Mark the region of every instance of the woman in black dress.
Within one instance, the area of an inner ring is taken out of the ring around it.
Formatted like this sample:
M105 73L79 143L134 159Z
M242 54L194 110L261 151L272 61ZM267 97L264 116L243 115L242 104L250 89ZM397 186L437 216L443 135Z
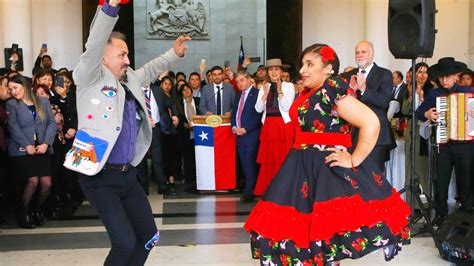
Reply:
M9 145L9 155L12 159L13 169L17 176L17 180L22 194L22 203L19 207L18 216L19 225L25 228L33 228L44 223L40 210L42 204L48 196L51 185L51 166L50 161L52 150L52 146L56 132L56 125L52 111L48 100L44 98L35 96L32 91L29 83L25 78L18 75L14 77L10 80L8 85L14 98L9 100L6 105L7 110L9 114L8 129L10 134Z
M178 161L180 160L178 150L176 149L177 141L178 141L176 128L177 128L179 121L177 114L176 103L172 97L172 82L170 78L166 77L161 80L160 86L163 93L162 95L164 99L165 105L165 110L160 110L161 119L166 119L168 122L169 128L161 133L162 142L163 146L162 146L164 166L164 173L168 178L168 182L170 186L174 186L175 182L175 178L181 176L181 172L180 170Z
M259 257L262 265L315 265L336 264L344 258L358 258L382 247L388 261L401 249L401 241L409 238L408 219L411 210L386 180L382 170L377 168L376 163L366 158L374 146L380 129L380 124L375 114L366 106L357 100L354 93L343 79L333 76L338 73L339 61L333 49L323 44L314 44L303 51L300 71L305 89L300 94L290 109L290 118L295 122L295 142L285 161L260 201L253 209L245 225L245 229L251 233L252 250L254 258ZM351 133L352 125L360 129L356 148L352 148Z

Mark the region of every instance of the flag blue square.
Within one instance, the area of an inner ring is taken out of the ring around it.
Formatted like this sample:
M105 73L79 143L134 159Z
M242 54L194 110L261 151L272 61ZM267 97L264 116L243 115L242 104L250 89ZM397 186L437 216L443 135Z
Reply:
M195 124L194 129L194 140L195 146L202 146L213 147L214 145L214 128L207 126L196 126Z

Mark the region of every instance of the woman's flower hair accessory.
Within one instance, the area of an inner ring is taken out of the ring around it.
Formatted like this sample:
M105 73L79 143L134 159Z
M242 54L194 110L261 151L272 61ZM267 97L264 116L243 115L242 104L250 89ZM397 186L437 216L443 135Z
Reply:
M327 63L329 61L335 60L335 52L332 48L328 46L323 46L319 51L320 56L321 54L322 61L323 63Z

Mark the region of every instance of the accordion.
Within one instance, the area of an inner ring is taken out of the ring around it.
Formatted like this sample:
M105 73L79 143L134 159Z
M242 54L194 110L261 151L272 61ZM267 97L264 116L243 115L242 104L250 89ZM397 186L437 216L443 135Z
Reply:
M474 112L474 93L453 93L449 95L437 97L436 102L436 109L439 115L438 126L436 132L436 140L437 144L447 143L449 141L470 141L474 140L474 117L470 115Z

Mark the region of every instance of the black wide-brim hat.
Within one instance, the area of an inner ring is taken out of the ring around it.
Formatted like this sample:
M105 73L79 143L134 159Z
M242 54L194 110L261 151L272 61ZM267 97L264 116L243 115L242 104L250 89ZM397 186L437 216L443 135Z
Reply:
M435 79L440 77L459 73L464 71L467 69L467 65L464 63L456 61L453 57L446 57L438 60L438 63L433 65L429 68L428 73L429 74L431 78Z

